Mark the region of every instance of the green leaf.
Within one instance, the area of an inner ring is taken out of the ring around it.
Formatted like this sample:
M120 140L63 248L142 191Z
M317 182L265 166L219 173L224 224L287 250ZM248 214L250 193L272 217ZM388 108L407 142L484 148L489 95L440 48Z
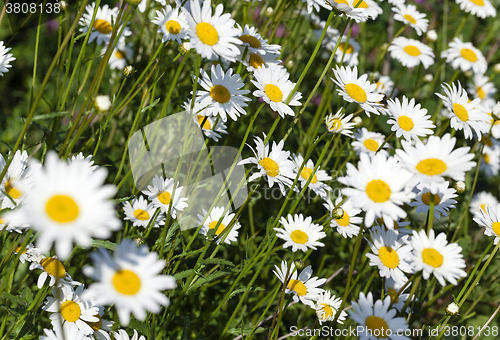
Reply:
M240 334L246 335L250 334L251 330L252 332L253 327L244 327L240 328L232 328L227 331L229 333L235 335L242 335ZM265 330L263 327L259 327L255 329L254 333L260 333L264 331Z
M24 301L26 304L27 305L31 304L31 303L33 300L33 293L31 289L27 287L26 286L23 290L22 294L21 296Z
M1 294L0 292L0 299L3 298L7 299L13 302L18 304L23 305L25 304L23 298L19 297L21 296L16 296L6 292L2 292Z
M95 247L102 247L110 250L114 250L116 248L116 244L112 242L103 240L94 240L96 239L92 240L92 246Z
M232 275L236 271L228 271L222 270L210 274L205 277L200 277L196 283L194 284L188 289L187 294L191 293L192 291L197 289L217 279L228 276Z
M142 108L141 112L144 112L152 108L157 105L157 104L160 100L160 98L157 98L154 102L148 105L143 108Z
M180 280L184 278L189 277L193 271L193 269L189 269L189 270L182 271L177 273L173 275L176 280Z
M241 288L236 290L231 293L228 299L230 299L236 295L240 293L242 293L246 291L246 288ZM260 287L253 288L254 287L250 288L250 292L255 292L264 291L266 290Z
M232 267L236 266L231 262L223 259L218 259L215 258L211 259L205 259L199 262L203 265L211 264L215 264L224 265Z
M129 327L130 329L134 329L143 334L148 334L148 332L146 324L135 319L136 318L131 318L131 321Z

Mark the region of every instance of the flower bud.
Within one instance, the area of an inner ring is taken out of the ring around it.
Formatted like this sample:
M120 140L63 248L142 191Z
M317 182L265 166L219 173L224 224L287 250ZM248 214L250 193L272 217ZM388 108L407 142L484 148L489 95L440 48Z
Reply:
M427 39L432 42L435 42L438 38L438 36L435 30L429 30L426 35Z
M190 49L189 43L188 42L184 42L179 46L178 50L181 55L185 55Z
M294 261L295 267L298 269L296 270L300 270L304 268L305 264L303 261L304 260L299 259Z
M458 194L461 194L465 192L466 190L466 185L463 181L459 181L455 183L454 187Z
M66 12L68 9L68 3L66 1L62 0L60 0L59 3L59 7L60 7L62 11Z
M125 77L130 77L134 72L135 74L135 69L130 65L129 65L124 68L123 73Z
M274 13L274 11L272 7L267 7L265 11L265 15L268 17L272 16Z
M460 307L454 302L453 302L449 304L446 309L446 313L453 316L458 314L460 309Z
M137 6L143 1L141 0L126 0L127 3L132 6Z
M333 209L332 214L333 218L338 219L339 219L343 218L344 214L344 210L340 207L336 207L338 208Z
M496 63L498 64L495 64L493 68L495 73L500 73L500 63Z
M100 95L95 98L94 105L94 106L98 112L104 112L108 111L111 106L112 103L111 102L109 96L105 95Z
M467 78L469 78L473 77L474 73L470 70L468 70L465 72L464 73Z
M356 124L356 125L354 126L359 127L362 125L363 121L361 117L357 116L355 116L352 120L352 122Z
M433 75L431 74L426 74L423 79L425 81L423 82L429 83L433 81Z
M291 59L287 61L286 66L288 68L293 68L294 64L293 59L292 61Z

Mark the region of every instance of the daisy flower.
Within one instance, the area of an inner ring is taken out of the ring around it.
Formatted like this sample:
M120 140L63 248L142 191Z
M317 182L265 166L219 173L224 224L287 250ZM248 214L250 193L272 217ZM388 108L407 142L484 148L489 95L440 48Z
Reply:
M347 172L345 177L338 178L338 182L351 187L342 189L342 194L352 199L354 208L359 208L366 212L364 223L366 227L371 227L377 217L383 217L384 223L390 228L398 218L404 218L408 215L400 206L409 202L414 197L414 193L409 191L405 191L407 183L413 175L408 171L393 157L388 158L382 154L376 154L371 158L366 154L362 152L357 168L349 162L347 165Z
M209 59L213 57L219 57L234 62L236 57L241 53L238 47L242 42L237 38L239 31L235 26L235 22L229 13L222 14L224 8L222 4L218 4L216 8L213 17L212 15L211 0L204 0L201 8L198 0L190 0L189 3L190 10L183 6L182 11L185 13L189 28L188 32L190 37L190 47L196 49L197 53L203 57Z
M342 300L331 293L331 292L327 290L318 295L315 306L316 315L321 326L323 322L333 321L342 303ZM339 316L337 320L338 323L343 324L347 316L346 312L342 311Z
M496 17L496 10L489 0L456 0L456 3L459 4L461 9L468 13L470 13L484 19L489 16Z
M293 216L288 214L287 218L281 217L280 222L284 228L273 228L277 233L277 237L285 240L283 247L285 248L292 247L292 251L295 252L298 250L305 252L309 249L317 250L316 246L324 247L323 243L318 241L327 236L323 231L323 227L320 225L312 223L312 217L305 217L301 214L297 214Z
M206 113L206 108L201 106L200 103L195 101L193 109L191 109L191 99L187 99L187 100L182 106L185 110L193 114L193 120L202 130L205 136L212 139L217 142L221 138L221 134L227 134L227 126L223 123L221 119L217 118Z
M394 82L391 80L389 76L380 76L376 82L376 86L377 86L374 92L376 93L385 94L389 97L393 91L394 86Z
M485 210L481 209L480 214L476 215L473 219L479 226L485 227L484 234L487 236L491 236L495 237L494 240L494 245L497 245L500 239L500 205L495 206L486 206Z
M334 52L333 51L339 39L342 39L335 53L335 59L338 64L342 61L350 66L357 66L359 62L358 59L359 52L361 48L359 44L355 40L354 38L350 37L348 42L347 40L347 36L340 36L342 37L337 37L326 44L326 48L330 51Z
M417 6L410 4L406 5L402 4L392 8L394 15L394 19L404 23L405 24L410 26L415 29L416 33L420 36L424 33L427 32L429 21L426 17L426 15L417 11Z
M321 6L328 10L331 10L335 9L341 12L346 16L356 21L357 23L364 22L368 19L367 9L368 7L367 3L363 0L358 6L359 0L316 0L319 4Z
M198 90L196 94L196 100L199 104L199 106L205 108L205 114L215 116L219 115L225 123L227 120L227 116L236 121L240 114L247 115L243 107L247 106L246 102L252 100L244 96L251 91L242 89L244 85L239 74L233 74L233 70L231 67L225 74L220 65L211 67L211 77L202 69L200 69L200 76L198 80L204 90Z
M43 270L38 279L37 284L38 288L41 289L48 278L50 277L49 286L61 286L69 284L70 285L80 285L81 283L74 281L71 277L66 271L65 267L57 257L44 257L43 255L36 261L32 262L29 268L30 270L39 269Z
M494 85L487 76L480 74L474 74L473 79L473 83L468 83L468 92L475 98L480 98L481 102L490 101L492 106L496 103L493 98L497 91Z
M324 292L324 289L318 287L326 282L326 278L320 279L316 277L312 277L312 267L308 266L302 270L300 274L298 275L293 262L291 264L290 270L287 277L288 265L286 261L281 261L281 268L275 265L275 269L273 272L283 284L287 280L287 287L285 291L286 294L294 293L293 300L296 302L302 302L315 310L315 302L320 294Z
M399 296L397 295L399 291L405 284L400 284L390 278L385 280L385 286L386 294L391 297L391 300L394 300L390 307L395 309L399 312L401 312L405 304L408 299L410 294L404 292L412 283L405 287Z
M484 152L481 161L480 169L484 171L485 175L488 177L493 177L497 175L498 175L500 168L500 150L495 151L497 152Z
M352 129L355 127L356 123L350 122L353 117L352 113L346 116L345 116L341 107L336 114L329 114L325 119L325 123L329 132L336 133L340 133L346 136L351 137L353 133Z
M67 339L76 340L92 340L92 338L88 336L77 328L76 327L72 327L69 323L65 323L65 325L61 327L60 325L54 326L54 330L44 329L45 336L40 336L40 340L69 340Z
M465 173L474 167L476 163L472 161L474 154L469 153L470 147L461 147L453 150L457 139L451 137L450 134L445 134L442 138L435 136L430 136L425 144L418 141L414 147L409 142L403 141L401 143L403 149L397 149L396 154L404 165L413 175L411 182L407 184L412 187L420 183L429 188L432 194L437 193L437 189L439 184L444 182L444 176L450 177L457 181L461 181L465 180Z
M214 207L210 212L210 213L207 217L207 211L204 209L202 209L203 215L198 214L196 223L202 226L199 233L205 236L208 236L208 232L212 229L217 237L217 245L221 242L224 236L219 237L224 230L230 225L236 215L227 211L224 215L225 207ZM239 234L238 229L241 229L241 224L236 221L232 226L230 231L225 233L225 238L224 243L229 244L232 242L236 242ZM219 219L221 221L219 224ZM218 228L215 230L216 226Z
M375 155L375 154L385 140L385 136L381 133L368 131L365 127L360 130L357 130L354 134L355 141L352 142L352 145L357 154L367 153L371 156ZM383 148L377 153L389 156L388 152L384 149L390 146L386 143Z
M156 16L151 22L159 26L157 33L162 34L162 42L174 40L181 45L182 41L188 37L188 24L186 18L185 13L179 10L179 8L173 8L168 4L162 11L156 10Z
M48 297L45 304L42 308L44 310L51 313L50 317L52 325L63 324L63 325L67 323L72 327L78 328L81 331L87 335L92 334L93 330L87 322L96 322L100 320L94 315L98 315L99 307L95 306L92 300L87 300L82 298L82 294L84 291L84 286L80 284L74 292L72 287L66 285L59 288L52 288L52 295L55 297Z
M84 248L90 246L93 238L105 239L110 237L112 232L121 228L121 222L116 216L112 198L116 191L116 187L112 185L104 185L107 174L106 170L101 168L89 173L88 166L80 162L73 162L69 165L63 160L58 159L57 153L50 151L47 155L44 167L33 172L31 176L33 183L31 190L26 194L19 207L20 211L16 216L41 233L36 241L36 245L43 253L48 252L53 243L55 243L56 253L60 259L67 259L73 248L73 241ZM4 216L7 220L9 214Z
M381 7L373 0L353 0L353 4L355 8L360 8L365 9L364 15L366 15L373 20L375 20L378 16L379 15L383 13L383 11ZM332 0L341 3L343 3L348 2L344 0Z
M108 64L110 69L114 69L123 70L130 62L132 58L133 54L133 44L131 43L127 44L123 43L118 43L116 47L111 54L109 60ZM104 55L106 48L103 48L101 52Z
M401 62L403 66L410 68L422 64L426 70L427 69L434 64L434 54L431 48L417 40L405 38L406 37L396 37L393 41L387 50L391 53L391 57Z
M280 55L278 54L273 54L269 53L264 55L261 55L257 53L253 53L249 52L251 53L247 53L241 61L243 65L247 66L247 71L253 72L263 67L271 68L278 67L283 67L280 65L282 61L278 59Z
M146 312L158 313L162 306L169 306L169 299L160 291L173 289L177 286L175 280L172 276L160 275L165 265L164 261L158 259L157 253L148 251L148 247L145 245L138 248L133 240L124 240L117 245L112 258L107 250L99 248L97 252L92 252L90 256L94 263L94 267L83 267L84 274L97 282L92 284L87 291L88 296L95 298L96 303L102 305L115 305L121 325L128 326L130 319L131 312L137 320L142 321L146 319Z
M333 218L330 223L331 227L336 229L344 238L351 238L358 235L360 230L359 225L363 222L363 218L356 216L361 213L361 209L354 208L351 200L347 199L341 204L343 197L339 196L335 201L335 205L329 199L324 205L329 211L331 216L335 206L341 207L343 211L343 216L340 218Z
M434 201L434 216L436 219L440 219L441 215L447 217L449 209L455 208L457 201L453 199L458 196L454 188L449 188L449 182L447 181L441 183L436 186L436 193L432 196ZM414 189L417 194L414 201L410 203L410 206L416 207L416 213L422 213L426 214L430 210L431 194L430 189L420 184Z
M10 48L6 48L3 41L0 41L0 76L4 76L2 75L10 70L7 70L11 67L10 62L16 60L16 59L11 53L7 53L12 49Z
M433 130L435 126L430 118L432 117L427 114L427 109L421 108L420 104L416 104L414 99L409 100L406 96L403 96L401 103L397 97L395 100L390 99L388 102L388 108L391 118L386 122L391 125L392 125L391 130L396 132L396 137L399 138L403 136L407 141L411 141L412 137L416 141L420 141L419 137L424 137L433 134Z
M489 192L483 191L475 194L472 198L469 207L469 212L475 217L480 217L482 213L481 211L486 211L486 207L495 208L499 203L498 199Z
M337 90L344 100L354 103L358 103L365 111L369 118L371 113L379 114L378 109L380 106L379 102L383 99L383 95L375 93L374 91L377 86L375 84L371 84L368 80L368 76L365 74L358 78L358 71L356 65L352 69L349 67L337 67L333 70L335 77L330 79L339 87Z
M116 22L119 11L118 7L111 8L107 5L97 8L97 11L94 22L92 20L95 9L95 2L86 6L86 13L83 14L79 22L82 27L81 27L79 32L86 33L90 28L91 32L87 43L91 43L95 40L98 45L104 43L105 45L109 43L113 30L113 26ZM131 32L127 25L123 31L121 38L131 35ZM120 32L121 28L118 28L117 32ZM118 35L116 38L119 39Z
M137 330L133 329L134 334L131 339L130 338L128 334L125 330L120 329L118 332L113 332L114 338L115 340L145 340L147 339L143 336L141 336L139 337Z
M104 307L100 306L98 306L99 311L97 315L93 315L99 320L95 322L87 322L87 324L91 327L93 331L92 335L93 335L95 339L100 340L111 340L111 338L109 334L112 330L111 328L115 322L103 319L102 318L102 317L104 313Z
M319 196L323 198L327 198L327 191L332 191L332 188L323 181L331 181L332 177L328 175L325 170L320 170L319 166L308 186L313 191ZM299 179L303 188L310 177L313 171L315 166L313 161L310 158L304 165L300 174ZM300 153L297 156L293 155L293 161L297 169L298 170L304 161L304 159Z
M458 38L454 38L454 40L449 43L449 48L441 53L441 58L446 58L446 62L450 64L455 69L460 68L463 72L471 70L475 73L482 74L486 73L487 69L487 62L480 50L476 48L469 42L465 43Z
M283 119L286 115L295 116L295 113L290 106L299 106L302 104L298 101L302 98L301 92L295 92L288 103L287 102L288 97L290 96L296 84L291 82L289 79L289 74L285 68L276 66L268 67L264 66L255 70L253 75L255 79L250 81L257 87L257 90L253 92L253 95L258 98L262 98L267 104L269 104L272 110L279 113Z
M130 220L133 224L133 226L140 226L146 228L149 224L155 212L155 208L153 203L149 203L143 196L138 196L140 197L136 198L131 202L123 202L123 209L125 213L124 220ZM157 217L152 227L158 227L165 224L165 216L161 212Z
M245 49L249 49L247 53L257 54L263 56L269 54L280 55L281 46L276 44L269 44L267 40L262 37L257 31L255 27L251 27L247 25L242 29L240 25L236 24L239 31L238 38L242 41L242 45L239 46L240 50L240 54L243 55Z
M163 179L163 176L155 176L152 181L152 185L148 185L147 189L142 191L142 193L148 196L148 200L152 202L155 208L159 208L166 214L168 214L170 204L172 204L170 211L172 218L176 218L177 212L182 212L188 205L186 202L187 198L183 197L183 192L184 188L176 183L174 185L174 178L169 178ZM174 192L174 186L175 188L175 195Z
M21 251L21 253L20 258L19 256L19 261L24 264L26 261L31 262L39 262L44 257L38 248L34 247L33 244L30 243L26 245L26 246L22 251L21 250L22 245L21 243L14 251L16 255L17 254Z
M255 137L254 141L256 145L256 151L250 146L255 157L250 157L239 162L238 165L249 164L255 164L259 171L252 174L248 181L250 182L262 177L266 178L270 187L277 183L283 195L285 194L284 184L291 188L293 181L290 179L295 179L296 176L294 163L289 158L291 152L283 150L284 143L283 139L277 144L273 142L271 150L267 142L264 146L264 142L260 137Z
M391 308L391 296L386 296L384 300L378 300L374 303L371 291L366 296L362 291L357 302L352 301L352 305L353 309L349 311L350 318L361 326L363 331L358 333L359 340L377 340L381 339L402 340L410 340L410 338L399 334L403 334L408 327L404 318L400 317L395 317L397 312L395 308Z
M74 162L80 162L84 164L88 167L90 173L91 172L92 172L99 168L99 166L94 164L94 162L92 159L92 155L87 156L85 157L82 152L81 152L76 155L70 156L72 157L68 159L68 164L70 164Z
M400 219L394 221L392 227L391 226L387 227L384 222L383 218L377 218L375 221L375 226L383 228L387 231L388 230L393 230L398 236L399 237L408 236L408 239L410 239L412 232L412 230L405 228L406 226L411 225L409 221L400 220Z
M366 255L370 260L370 266L377 266L380 272L380 277L391 278L399 284L403 284L408 280L404 273L412 273L412 268L406 261L411 252L412 248L406 244L408 240L408 236L399 237L397 232L379 227L375 227L370 230L371 239L374 243L368 242L373 253L367 253Z
M318 2L315 0L302 0L303 3L307 3L307 10L308 14L311 14L313 11L313 9L317 12L319 13L320 10Z
M409 242L413 249L411 261L415 271L423 271L422 275L426 281L432 273L442 286L446 286L445 279L454 285L457 285L457 280L468 275L462 268L467 267L461 253L462 248L456 243L448 244L447 238L445 233L440 233L436 238L432 228L427 236L424 230L418 231L413 231L413 236Z
M458 87L453 83L451 87L448 83L443 83L442 86L445 92L444 96L438 93L435 94L442 99L445 107L454 114L450 121L450 126L457 130L464 130L464 135L466 139L472 139L473 137L472 128L480 141L483 133L489 132L489 127L487 123L490 121L490 117L480 109L477 107L481 99L475 99L469 103L469 101L466 90L462 88L460 82L458 82Z
M13 208L20 203L23 198L25 192L29 192L31 189L33 180L31 176L34 171L36 171L41 165L32 163L28 166L28 155L26 151L18 151L14 155L11 163L0 185L0 203L3 208ZM6 165L6 162L0 153L0 171L2 171Z

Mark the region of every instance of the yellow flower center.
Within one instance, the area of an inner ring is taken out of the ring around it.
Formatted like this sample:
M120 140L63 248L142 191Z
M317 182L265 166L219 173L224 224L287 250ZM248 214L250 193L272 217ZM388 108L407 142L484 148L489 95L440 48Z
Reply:
M421 199L424 204L429 206L431 201L431 194L432 193L428 192L422 195ZM433 198L434 202L434 205L438 205L440 203L440 199L439 195L435 194L434 193Z
M40 262L40 264L44 269L48 275L61 279L66 277L66 272L63 264L57 259L50 257L45 257L47 258L43 258Z
M400 116L398 119L398 123L401 129L408 131L412 130L414 126L412 119L406 116Z
M217 229L215 233L217 236L221 234L224 230L225 229L225 225L221 223L220 223L218 228ZM209 225L209 229L215 229L216 225L217 225L218 221L212 221Z
M16 254L20 252L22 245L21 243L20 245L16 247L15 252ZM25 254L27 251L26 247L22 252L22 254Z
M261 67L264 63L264 61L260 55L254 53L250 53L249 60L249 65L256 69Z
M283 98L283 94L280 88L277 86L273 84L267 84L264 89L265 90L265 94L268 96L271 101L276 102L281 102Z
M385 246L379 249L379 255L378 255L382 263L385 266L392 269L396 268L399 264L399 257L396 251L390 247L386 246Z
M268 157L266 157L259 161L259 165L261 165L267 173L268 176L275 177L280 174L279 173L279 167L277 163L272 159Z
M453 104L453 109L456 116L461 120L465 122L467 121L469 117L468 114L467 109L466 111L465 107L460 104L456 103Z
M288 289L295 292L297 295L298 296L303 296L307 294L307 289L305 285L301 281L291 279L293 280L290 280L287 286Z
M481 89L483 88L479 86L475 88L477 89L476 90L480 99L483 99L487 96L486 95L483 89Z
M213 100L223 104L227 102L231 99L231 95L229 91L225 86L219 85L214 85L210 90L210 95Z
M330 126L327 128L331 131L335 130L339 130L341 128L342 124L342 122L338 119L333 119L326 124Z
M484 0L469 0L476 5L480 6L484 6L485 2L484 4Z
M166 205L170 204L171 200L171 194L169 192L165 191L166 192L162 192L157 195L158 200L163 204Z
M123 59L125 58L125 54L122 52L118 50L115 53L115 57L119 59Z
M54 195L48 200L46 204L45 209L49 217L54 221L60 223L68 223L76 220L79 214L79 208L76 202L70 197L66 195Z
M134 216L138 219L144 221L149 220L150 217L148 212L144 210L140 209L136 209L134 212Z
M99 314L97 314L93 316L99 319L97 320L99 321L93 322L85 321L93 330L94 332L100 330L102 327L102 319Z
M309 237L308 236L306 233L300 230L294 230L290 235L291 238L293 242L300 244L304 244L307 243Z
M323 303L321 304L323 307L322 311L324 312L324 314L323 319L327 319L329 317L333 317L333 309L330 305Z
M409 14L405 14L404 17L406 20L412 24L416 24L416 20L410 15Z
M354 0L353 5L354 8L368 8L368 6L365 1L360 1L362 2L358 5L359 0ZM339 4L343 4L348 5L348 4L347 0L334 0L335 2Z
M416 46L410 45L408 45L404 47L404 51L409 55L415 57L420 55L421 53L421 51Z
M306 167L305 166L301 172L301 176L307 181L311 175L313 171L314 170ZM317 182L317 177L315 173L310 183L313 184Z
M480 206L480 210L481 209L486 212L486 204L481 204Z
M116 290L120 293L126 295L135 295L139 291L141 286L141 282L139 276L133 272L129 270L120 270L115 273L112 280L113 285Z
M219 40L219 36L216 29L215 30L214 26L209 23L205 22L200 22L196 27L196 33L201 42L207 45L211 46L215 45L218 41Z
M485 154L484 153L483 158L484 162L487 164L491 163L490 162L490 158L489 155Z
M346 55L347 54L352 54L354 49L352 45L350 44L349 43L346 49L345 47L345 43L340 43L338 48L343 54L345 50Z
M422 252L422 256L423 262L435 268L439 268L443 263L443 257L438 251L433 248L425 248Z
M371 180L367 185L365 190L369 198L373 201L377 203L382 203L388 201L391 196L392 192L389 186L385 181L381 180Z
M95 19L93 26L98 32L103 34L107 34L111 33L113 28L109 22L103 19L97 19L96 21Z
M338 219L335 219L335 220L339 225L343 227L347 227L348 226L350 222L350 218L346 211L344 209L344 213L342 217Z
M441 174L446 171L447 167L447 166L442 160L435 158L428 158L419 162L416 167L416 170L423 174L431 176L437 175Z
M23 194L15 188L12 184L11 180L8 180L5 184L5 190L9 196L13 198L13 199L17 199Z
M207 129L207 130L211 129L211 125L209 120L206 116L198 115L197 114L198 123L203 129ZM202 125L203 123L203 127Z
M387 291L387 295L389 295L394 301L394 303L397 303L399 299L399 297L396 290L393 288L389 288Z
M246 34L248 35L242 35L238 38L245 43L247 43L253 48L259 48L262 46L260 41L256 37Z
M366 102L367 98L366 92L359 85L352 83L350 83L345 85L345 89L347 93L351 98L357 102L363 103Z
M387 338L390 334L389 327L386 321L383 319L377 316L370 316L366 318L365 323L366 327L371 330L372 334L376 335L378 339L380 339Z
M181 26L178 22L173 20L170 20L166 22L165 26L167 30L170 34L177 35L181 30Z
M493 231L494 231L496 235L500 237L500 222L493 222L492 226L491 226Z
M476 62L478 59L476 53L472 50L467 48L463 48L460 52L463 58L470 62Z
M79 305L75 302L71 300L70 300L63 302L60 309L61 315L66 322L76 322L80 317L81 313L81 309Z
M366 139L363 143L364 146L369 150L375 152L378 150L379 146L378 142L373 139Z

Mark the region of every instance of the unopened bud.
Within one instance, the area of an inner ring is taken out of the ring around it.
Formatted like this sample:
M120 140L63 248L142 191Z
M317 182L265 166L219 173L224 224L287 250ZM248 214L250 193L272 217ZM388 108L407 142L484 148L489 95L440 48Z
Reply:
M453 316L458 314L460 309L460 307L454 302L453 302L449 304L446 309L446 313Z
M459 181L455 183L454 187L458 194L461 194L465 192L466 190L466 185L463 181Z
M363 121L361 117L357 116L353 118L352 122L356 124L355 125L356 127L360 127L362 125Z
M332 214L333 218L338 219L339 219L343 218L344 214L344 210L340 207L336 207L338 208L333 209Z
M95 98L94 105L94 106L98 112L104 112L108 111L111 106L112 103L111 102L109 96L105 95L100 95Z
M135 69L130 65L129 65L124 68L123 73L125 77L130 77L135 71Z
M429 30L426 35L427 39L432 42L435 42L438 38L437 32L434 30Z
M184 43L180 44L178 50L181 55L185 55L190 49L189 43L187 42L182 42Z
M274 13L274 11L272 7L267 7L267 9L265 11L265 15L269 17L273 15Z
M496 63L498 64L495 64L493 68L494 70L494 72L499 73L500 73L500 63Z
M429 83L433 81L433 75L431 74L426 74L423 79L425 83L426 82Z
M474 73L470 70L469 70L465 72L464 71L465 76L469 78L473 77Z
M137 246L141 246L144 242L145 241L141 238L135 238L134 241L137 245Z
M292 61L291 59L287 61L286 66L288 68L293 68L294 64L293 59Z
M388 49L389 45L387 42L383 44L382 44L381 48L383 49L381 50L385 50Z
M294 263L296 268L299 270L303 269L305 265L303 261L304 260L298 259L300 260L295 260Z
M62 11L66 12L68 8L68 3L66 1L62 0L59 1L59 6Z
M132 6L137 6L143 1L141 0L126 0L127 3Z

